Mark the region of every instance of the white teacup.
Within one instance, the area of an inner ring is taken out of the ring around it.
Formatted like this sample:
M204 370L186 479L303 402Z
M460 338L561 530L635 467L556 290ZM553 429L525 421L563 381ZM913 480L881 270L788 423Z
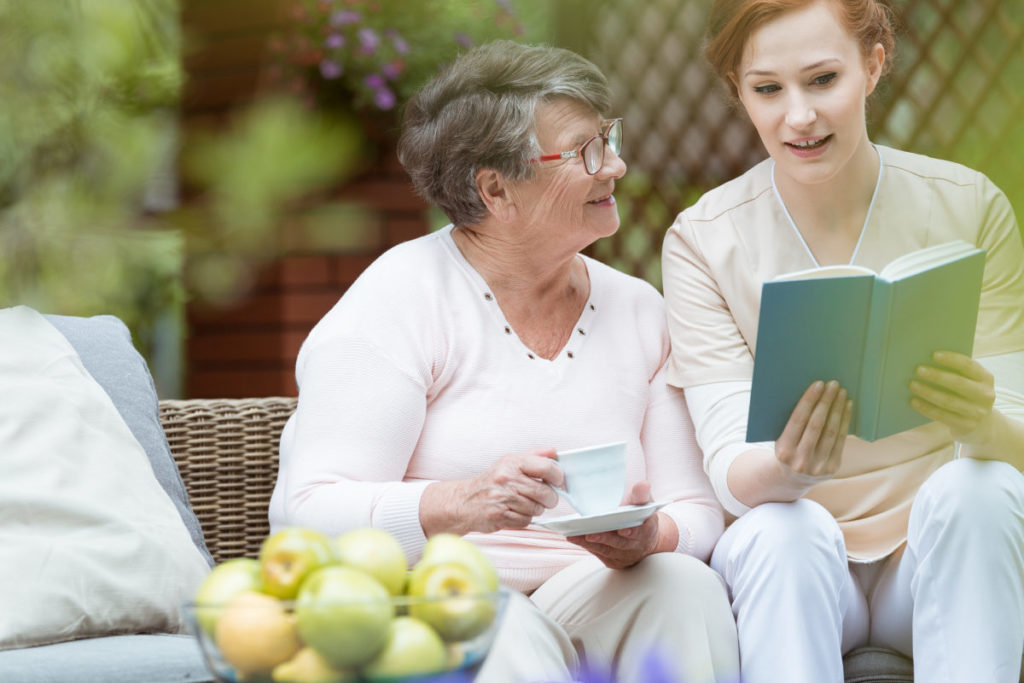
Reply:
M609 512L618 508L622 501L626 484L626 441L557 452L557 461L565 477L565 490L554 487L581 516L589 516Z

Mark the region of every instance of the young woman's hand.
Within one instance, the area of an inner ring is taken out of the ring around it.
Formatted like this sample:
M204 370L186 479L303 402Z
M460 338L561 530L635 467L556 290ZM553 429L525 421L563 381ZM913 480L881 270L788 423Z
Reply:
M558 503L558 495L549 484L564 486L564 477L556 463L555 449L540 449L523 453L505 455L479 475L471 479L434 482L426 488L420 502L420 518L424 531L428 536L442 532L464 534L473 531L487 533L504 529L525 528L535 517Z
M613 531L570 537L567 540L587 550L601 560L606 567L613 569L624 569L636 564L647 556L660 550L669 550L670 540L662 544L666 548L659 548L659 538L667 532L660 527L660 513L655 513L649 517L639 526ZM625 498L624 504L640 505L652 502L649 482L639 482L634 485ZM672 544L672 550L678 542L678 535Z
M993 375L975 360L963 354L947 351L937 351L931 356L935 365L920 365L916 370L916 378L910 381L910 390L914 394L910 400L911 406L924 416L948 426L955 440L962 443L983 444L990 440L992 411L995 399L994 380Z
M794 473L810 477L828 477L834 474L839 468L852 413L852 402L847 397L846 390L833 380L828 382L816 381L805 392L795 407L781 435L775 442L775 454L778 461Z

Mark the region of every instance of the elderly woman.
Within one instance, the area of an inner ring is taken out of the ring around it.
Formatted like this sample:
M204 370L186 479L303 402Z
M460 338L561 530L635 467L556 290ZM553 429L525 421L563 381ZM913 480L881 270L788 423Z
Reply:
M681 391L665 384L669 345L662 299L654 288L579 253L619 227L613 188L627 168L619 156L622 120L602 118L610 103L606 79L590 62L566 50L498 42L465 53L428 84L407 106L398 154L419 192L449 215L451 226L397 246L376 260L311 332L298 357L299 403L282 436L280 473L270 510L272 526L305 525L333 534L364 526L382 527L397 536L414 562L428 538L443 531L462 535L486 553L513 594L503 625L481 677L488 681L569 681L582 666L611 668L616 680L640 681L652 661L690 683L734 678L739 670L735 628L723 582L705 563L723 527L722 514L705 474ZM666 502L665 506L634 528L565 538L536 522L573 512L551 487L564 485L555 451L615 441L627 441L627 503Z

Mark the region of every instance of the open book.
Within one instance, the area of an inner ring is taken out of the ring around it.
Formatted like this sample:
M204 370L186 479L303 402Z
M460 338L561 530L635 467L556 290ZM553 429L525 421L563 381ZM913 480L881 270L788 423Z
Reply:
M918 364L931 364L932 351L946 350L972 354L985 258L984 251L966 242L954 241L912 252L895 259L877 274L859 266L829 266L782 275L763 284L746 440L752 442L778 439L800 397L814 380L838 380L854 403L850 433L870 442L923 424L929 421L909 405L911 394L908 386Z

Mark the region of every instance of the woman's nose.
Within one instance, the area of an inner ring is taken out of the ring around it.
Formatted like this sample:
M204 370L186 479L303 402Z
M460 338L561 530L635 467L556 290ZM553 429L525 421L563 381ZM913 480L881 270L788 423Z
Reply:
M622 158L609 147L606 146L602 166L595 175L602 179L613 178L617 179L623 177L628 168Z
M815 123L817 116L816 112L813 107L807 101L802 98L796 98L789 104L786 115L786 124L792 128L797 129L804 129Z

